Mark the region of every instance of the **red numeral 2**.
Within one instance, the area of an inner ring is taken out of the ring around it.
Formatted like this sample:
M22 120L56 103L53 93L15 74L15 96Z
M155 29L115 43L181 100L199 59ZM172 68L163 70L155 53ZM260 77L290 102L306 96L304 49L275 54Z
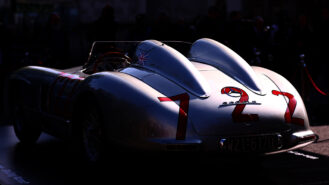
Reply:
M186 93L182 93L184 94L181 94L169 97L159 97L157 98L161 101L159 102L170 101L180 101L179 108L179 114L177 127L176 138L178 140L184 140L186 135L186 131L188 115L189 101L189 95Z
M230 96L231 92L232 93L240 94L240 98L238 103L233 111L232 116L233 121L236 122L245 122L258 121L259 119L258 115L256 114L242 114L243 111L246 105L245 102L248 102L249 98L248 94L243 90L239 88L233 87L224 87L221 91L222 94L226 94Z
M286 122L289 123L291 123L299 125L304 126L304 120L300 118L293 118L292 116L295 110L297 102L296 101L293 95L289 93L285 92L282 92L274 90L273 89L272 94L277 96L280 95L286 96L289 99L288 106L285 113L284 117Z

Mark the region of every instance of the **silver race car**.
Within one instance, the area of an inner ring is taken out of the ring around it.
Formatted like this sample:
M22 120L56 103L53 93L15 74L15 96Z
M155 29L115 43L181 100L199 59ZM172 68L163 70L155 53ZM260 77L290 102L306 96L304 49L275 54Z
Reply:
M179 42L160 42L152 39L140 42L94 42L88 61L82 66L63 70L34 66L25 67L13 73L10 79L10 98L13 123L16 135L22 143L34 143L43 131L60 138L75 138L90 161L97 161L103 156L105 149L112 145L121 146L145 151L205 151L232 154L273 154L302 147L313 142L317 136L310 130L308 117L303 101L297 91L285 78L270 70L261 67L251 66L235 52L217 41L204 38L191 43Z

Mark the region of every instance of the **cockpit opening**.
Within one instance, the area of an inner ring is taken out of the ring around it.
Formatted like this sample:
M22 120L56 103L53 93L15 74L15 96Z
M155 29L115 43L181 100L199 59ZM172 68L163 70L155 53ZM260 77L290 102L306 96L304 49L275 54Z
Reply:
M84 64L83 68L83 72L87 74L92 74L97 72L108 71L116 71L123 68L127 67L131 65L132 60L125 51L117 47L116 47L114 42L94 42L92 49L89 56L88 61Z

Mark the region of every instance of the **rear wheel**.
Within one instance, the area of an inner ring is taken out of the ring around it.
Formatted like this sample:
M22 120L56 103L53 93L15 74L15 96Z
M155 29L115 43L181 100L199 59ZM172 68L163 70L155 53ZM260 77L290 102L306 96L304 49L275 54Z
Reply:
M103 134L101 117L100 115L97 111L95 107L92 107L84 116L84 120L82 120L82 140L84 152L86 157L89 162L95 163L99 162L103 157L104 153L104 141Z
M79 156L88 163L92 165L98 164L104 160L105 152L105 147L104 126L101 113L99 112L99 108L93 104L87 104L87 108L83 110L78 111L76 117L80 117L74 121L74 140L75 146Z

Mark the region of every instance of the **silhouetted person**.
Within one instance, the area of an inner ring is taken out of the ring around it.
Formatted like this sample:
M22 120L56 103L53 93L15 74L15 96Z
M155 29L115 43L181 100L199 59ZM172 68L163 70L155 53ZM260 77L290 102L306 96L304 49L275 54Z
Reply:
M49 16L42 38L43 50L43 55L42 59L45 65L53 67L57 67L62 68L67 67L70 65L66 62L70 61L68 59L68 40L67 35L61 23L61 19L59 15L58 15L54 13Z
M230 19L227 25L227 31L226 31L228 42L228 46L236 52L240 54L240 55L244 55L243 50L243 45L245 41L245 30L242 22L242 18L240 12L234 11L230 13Z
M199 35L200 38L204 37L211 38L220 42L224 42L225 38L225 22L221 16L221 14L217 7L213 6L208 9L208 13L206 17L203 18L197 26L198 31Z
M182 18L177 18L179 19L175 22L173 35L175 40L188 41L193 42L193 31L187 22Z
M310 48L312 44L313 34L313 29L310 23L309 22L309 18L305 15L301 15L298 17L298 21L296 26L294 30L294 38L295 46L297 50L297 54L301 53L308 54Z
M293 50L294 46L293 41L293 27L291 19L289 17L285 11L281 11L278 15L278 30L276 33L274 40L276 41L277 45L277 46L274 51L274 56L276 59L276 63L275 70L284 76L284 77L289 78L291 77L292 73L290 64L294 62L291 62L296 60L296 56Z
M5 78L4 74L5 70L4 63L4 56L3 58L4 52L4 48L6 47L5 43L2 42L5 40L5 30L4 25L1 19L0 20L0 53L0 116L2 116L3 102L3 98L4 78Z
M91 25L89 34L91 43L92 42L95 41L112 41L116 40L117 23L115 22L114 17L114 10L112 6L108 5L106 5L102 10L101 16L93 23Z
M151 35L152 38L155 39L163 41L166 40L173 40L173 25L171 24L169 16L164 12L161 12L159 16L157 18L152 26Z
M315 41L314 45L315 53L315 57L313 61L315 69L314 70L321 71L325 69L326 71L328 68L329 62L328 47L326 46L329 42L329 9L327 8L323 8L320 12L320 18L317 26L315 32Z
M131 40L140 41L148 39L150 39L150 35L151 29L147 22L145 14L140 14L135 17L135 21L136 21L133 28L132 29L130 33L130 38Z

